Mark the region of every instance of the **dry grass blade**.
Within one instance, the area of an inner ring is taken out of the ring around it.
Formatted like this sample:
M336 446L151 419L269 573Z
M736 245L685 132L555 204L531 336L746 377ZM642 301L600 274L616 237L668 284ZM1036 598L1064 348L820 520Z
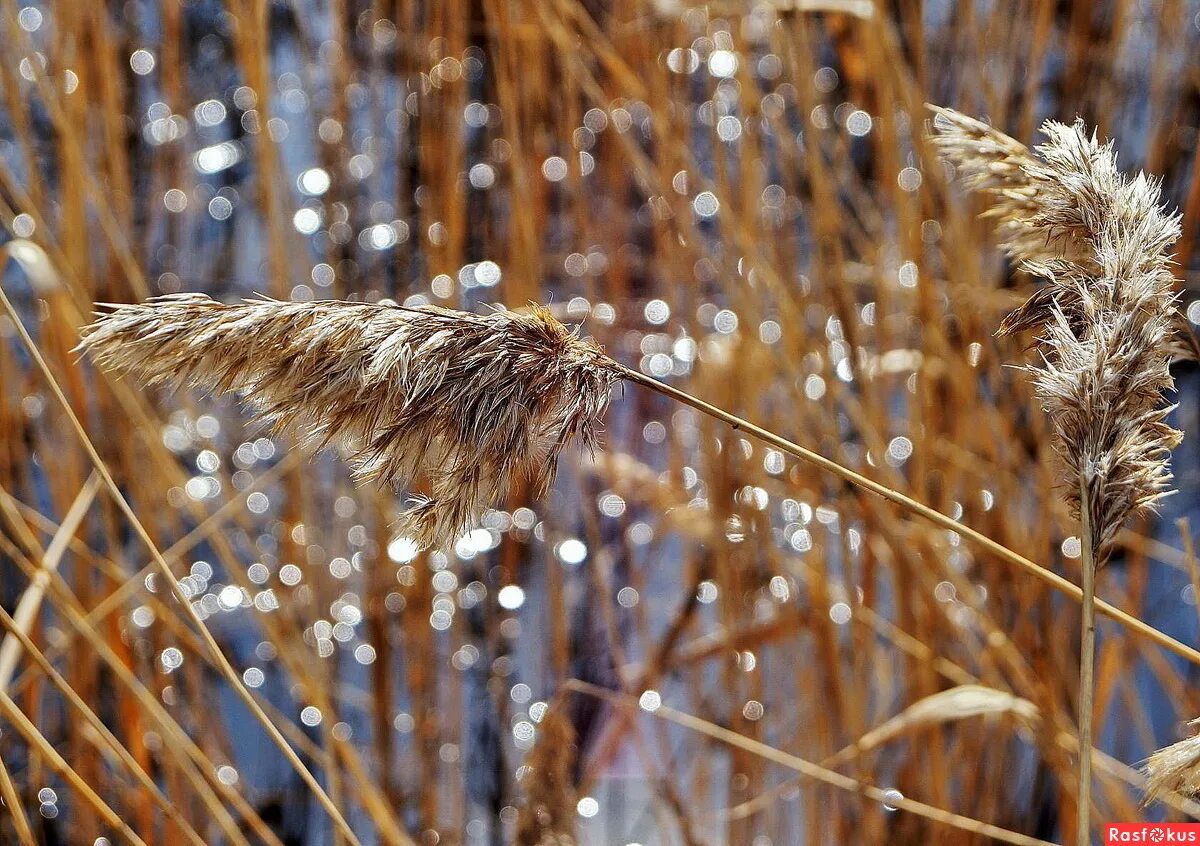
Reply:
M595 445L615 374L605 367L599 346L570 332L545 309L534 305L527 314L501 309L482 316L440 308L342 302L291 303L265 299L229 305L198 295L181 295L113 308L84 330L81 346L104 368L133 373L152 383L192 383L224 391L239 390L273 427L295 431L312 447L344 442L358 476L398 487L426 478L430 489L405 515L403 528L421 547L444 545L473 523L485 508L501 502L517 482L529 480L538 495L549 487L560 451L576 435L588 446Z
M877 787L856 780L689 714L661 705L652 712L655 717L668 720L801 773L809 778L840 789L861 794L872 800L913 813L944 825L1019 846L1055 846L1052 843L934 807L905 797L898 797ZM562 687L605 700L615 705L636 711L639 706L635 698L612 691L572 678Z
M19 337L45 379L55 399L66 416L77 439L120 510L151 555L159 574L167 581L185 615L195 627L223 676L314 795L349 842L359 846L359 842L339 809L253 697L190 602L190 596L185 592L143 524L131 507L79 420L66 396L2 287L0 287L0 304L13 323Z
M16 238L0 246L0 270L10 260L16 262L25 273L32 288L41 295L49 294L61 288L61 282L49 257L41 246L26 239Z
M146 686L120 658L98 630L86 620L77 599L67 590L60 574L52 573L50 579L48 597L58 613L110 670L120 686L128 688L140 706L145 710L164 737L170 739L163 746L177 762L204 802L211 819L219 826L230 843L249 846L249 842L220 800L230 803L245 817L246 827L269 846L282 846L281 842L252 814L239 793L215 778L213 763ZM29 579L38 571L31 561L22 561L22 553L4 534L0 534L0 550L8 554ZM15 509L7 492L0 488L0 505L5 513L11 514ZM33 537L23 537L20 544L35 554L39 548ZM12 523L18 538L22 535L20 524Z
M71 539L80 525L100 486L100 479L93 473L79 493L47 549L37 576L22 595L13 614L16 629L23 633L28 633L34 622L43 599L50 574L57 569ZM18 662L21 648L16 635L8 634L0 645L0 690L7 690Z
M81 699L77 693L53 666L37 646L31 641L15 619L0 607L0 624L6 632L6 643L10 637L18 648L25 651L33 662L61 693L94 731L94 737L101 739L108 750L134 777L155 803L180 830L184 837L196 846L204 846L204 841L185 818L180 811L162 792L152 778L113 734L88 704Z
M8 810L10 818L13 822L14 830L20 846L35 846L35 842L26 814L7 768L1 759L0 761L0 798Z
M1029 728L1035 727L1040 718L1037 707L1030 701L1007 692L973 684L959 686L945 690L919 700L894 717L863 735L857 742L847 747L823 764L831 767L839 765L865 752L876 748L916 728L962 720L978 716L1009 714Z
M146 846L145 841L137 835L115 811L93 789L41 733L29 718L5 692L0 691L0 713L8 724L34 749L43 757L50 768L64 778L88 806L110 827L121 834L129 843Z

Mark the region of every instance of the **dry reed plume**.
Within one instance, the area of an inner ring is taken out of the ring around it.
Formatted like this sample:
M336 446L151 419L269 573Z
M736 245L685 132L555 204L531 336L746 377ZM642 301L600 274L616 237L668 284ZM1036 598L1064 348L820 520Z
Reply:
M1175 389L1169 367L1180 325L1168 250L1180 236L1179 218L1162 210L1159 183L1142 173L1129 179L1118 171L1112 142L1101 144L1078 120L1071 126L1048 120L1041 128L1048 141L1036 148L1037 158L1014 140L977 121L948 110L938 110L936 142L947 159L958 165L970 187L992 193L1003 246L1029 272L1045 279L1048 284L1002 322L1000 335L1037 328L1040 364L1029 366L1037 394L1052 423L1055 449L1063 463L1066 498L1081 526L1082 607L1079 696L1079 763L1075 841L1082 846L1089 843L1095 636L1095 572L1108 559L1118 532L1130 516L1154 507L1167 491L1171 478L1167 461L1183 435L1168 425L1164 394Z
M985 124L944 108L938 112L936 141L944 156L955 164L969 187L989 193L995 202L987 214L997 219L1003 247L1030 272L1048 283L1002 322L1002 335L1038 328L1041 363L1030 367L1039 396L1055 428L1057 450L1063 461L1066 496L1077 518L1080 513L1079 478L1088 481L1093 544L1100 564L1106 560L1118 531L1129 517L1153 506L1167 491L1171 478L1166 461L1182 435L1164 422L1169 411L1162 398L1175 387L1168 365L1178 346L1180 327L1168 250L1180 235L1179 219L1162 209L1159 184L1142 173L1130 179L1117 171L1114 147L1086 133L1080 121L1071 126L1048 120L1042 127L1048 141L1036 148L1037 159L1021 144Z
M1183 796L1194 796L1200 793L1200 735L1195 735L1156 751L1145 763L1144 772L1146 777L1145 796L1146 804L1160 799L1169 793L1177 793ZM1198 722L1193 720L1191 726Z
M482 316L431 306L413 307L345 302L292 303L263 298L225 305L200 294L160 297L143 304L113 306L84 331L81 345L102 368L132 373L152 384L191 384L240 393L274 429L292 431L309 447L320 448L334 441L347 445L357 475L400 488L424 479L430 490L404 514L400 528L423 547L443 545L476 520L486 507L501 502L517 481L529 480L538 496L550 486L560 450L576 435L590 449L597 441L612 382L617 379L597 343L577 337L539 305L525 314L501 308Z

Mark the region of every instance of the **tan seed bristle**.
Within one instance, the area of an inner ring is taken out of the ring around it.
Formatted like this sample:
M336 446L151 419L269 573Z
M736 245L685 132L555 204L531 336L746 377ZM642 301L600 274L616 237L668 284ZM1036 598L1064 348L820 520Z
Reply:
M1143 769L1146 780L1144 802L1148 804L1161 798L1170 793L1174 793L1187 797L1200 795L1200 735L1195 735L1158 750L1150 756Z

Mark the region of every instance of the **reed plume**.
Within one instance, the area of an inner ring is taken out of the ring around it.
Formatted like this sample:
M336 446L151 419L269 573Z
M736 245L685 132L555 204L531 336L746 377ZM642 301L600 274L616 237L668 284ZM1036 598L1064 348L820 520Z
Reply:
M1003 248L1029 272L1045 279L1047 284L1001 322L1000 335L1037 328L1041 363L1030 367L1039 396L1052 421L1067 483L1067 498L1077 518L1080 513L1079 478L1087 478L1093 542L1099 564L1104 562L1125 519L1154 505L1166 493L1171 478L1166 461L1181 435L1167 424L1163 395L1175 388L1168 366L1173 355L1195 343L1177 309L1169 249L1179 236L1179 218L1162 209L1159 182L1141 173L1129 179L1118 171L1112 142L1102 144L1078 122L1071 126L1049 120L1041 128L1047 139L1033 154L1021 144L985 124L948 109L937 110L935 142L971 188L989 193L993 206L985 213L997 220Z
M402 517L400 529L423 547L446 544L524 479L531 483L536 496L544 493L552 481L560 452L575 435L589 448L595 447L615 374L597 343L574 334L539 305L524 313L499 308L483 316L431 306L409 307L386 303L284 302L263 298L225 305L201 294L163 296L141 304L109 306L83 332L81 345L101 368L131 373L151 384L190 384L221 391L238 391L274 430L294 432L311 449L339 441L347 447L356 476L401 488L420 481L429 488Z
M1143 771L1146 777L1144 803L1148 804L1170 793L1176 793L1188 797L1200 794L1200 735L1195 735L1158 750L1146 761ZM1196 725L1200 719L1191 721L1191 725Z
M1066 498L1081 527L1082 610L1079 695L1079 782L1075 841L1082 846L1089 842L1095 634L1095 573L1109 557L1118 533L1128 517L1151 508L1166 494L1171 479L1167 461L1182 435L1167 424L1163 395L1174 388L1169 361L1180 348L1180 326L1169 249L1180 236L1179 218L1162 209L1159 182L1141 173L1129 179L1118 170L1112 142L1102 144L1078 120L1071 126L1048 120L1041 129L1047 140L1032 153L1022 145L985 124L943 108L937 112L935 142L972 188L990 194L1003 248L1029 272L1045 279L1047 284L1001 323L999 335L1037 328L1040 363L1027 368L1054 431L1054 446L1064 468Z

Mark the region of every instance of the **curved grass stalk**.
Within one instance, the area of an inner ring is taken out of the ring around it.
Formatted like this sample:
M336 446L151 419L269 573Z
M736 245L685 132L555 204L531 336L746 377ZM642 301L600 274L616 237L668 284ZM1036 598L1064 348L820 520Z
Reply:
M33 662L80 714L96 733L96 737L103 741L170 820L179 827L185 838L195 846L205 846L204 841L176 806L164 795L159 787L128 750L113 734L87 703L79 695L70 684L53 666L44 654L22 629L19 622L0 607L0 626L7 631L6 644L11 637L13 643L27 654Z
M21 652L21 646L16 633L27 634L32 628L42 603L51 573L57 570L61 560L93 500L99 486L99 479L93 473L78 494L52 539L41 562L41 567L34 579L22 595L13 614L15 630L6 636L0 646L0 690L7 690L15 672Z
M140 846L148 846L93 789L38 730L34 724L7 694L0 690L0 714L21 737L44 758L48 766L66 781L82 800L93 809L109 828L117 832L130 843Z
M983 534L902 493L873 480L765 429L660 381L614 362L615 366L624 378L669 397L754 436L765 443L851 483L972 542L975 546L1037 578L1056 590L1078 601L1083 601L1083 590L1071 581L1043 567ZM1095 609L1132 632L1144 637L1194 664L1200 665L1200 652L1146 623L1135 616L1097 598L1095 602Z
M1077 846L1089 846L1091 818L1090 812L1091 800L1092 739L1095 689L1094 683L1096 634L1095 629L1095 591L1096 563L1090 509L1084 507L1081 511L1081 561L1082 595L1080 670L1078 714L1079 734L1079 750L1076 837ZM1086 476L1080 474L1080 502L1089 503L1089 488Z
M947 826L1017 846L1055 846L1051 842L1032 837L904 797L821 766L692 715L661 705L652 712L653 716L667 720L795 771L810 779L850 792L859 794L893 808L903 810ZM636 698L576 679L568 679L563 685L564 689L588 695L632 711L639 708Z
M30 825L19 797L7 769L2 760L0 760L0 797L8 809L15 831L20 846L36 846Z

